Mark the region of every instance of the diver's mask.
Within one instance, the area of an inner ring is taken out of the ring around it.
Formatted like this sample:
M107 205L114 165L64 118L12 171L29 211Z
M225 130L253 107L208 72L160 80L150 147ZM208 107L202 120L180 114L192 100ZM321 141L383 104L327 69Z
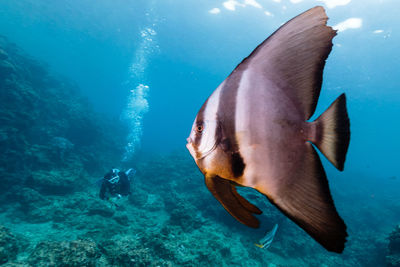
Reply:
M118 183L120 178L118 175L113 176L110 180L109 178L108 182L110 182L112 184Z
M113 172L113 176L107 181L112 184L118 183L120 178L118 174L119 170L118 169L114 169L112 170Z

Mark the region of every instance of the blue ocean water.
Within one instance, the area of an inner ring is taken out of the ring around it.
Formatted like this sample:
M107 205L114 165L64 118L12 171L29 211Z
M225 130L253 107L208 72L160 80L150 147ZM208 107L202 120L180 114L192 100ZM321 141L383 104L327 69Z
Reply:
M322 90L315 117L319 116L342 91L346 93L351 126L351 139L344 172L339 172L322 156L336 206L349 228L349 249L341 257L340 263L348 266L385 264L388 236L400 221L400 173L398 152L400 148L400 84L399 65L400 21L398 17L400 2L393 0L364 1L350 0L254 0L203 1L171 0L160 1L150 0L57 0L1 0L0 5L0 33L30 56L47 65L48 70L75 82L82 94L97 114L125 127L120 136L114 136L122 150L110 164L132 164L138 168L157 168L161 163L142 165L140 159L183 151L194 119L200 107L211 93L252 50L287 20L316 5L324 6L329 17L328 24L339 31L333 41L334 45L325 67ZM165 157L165 177L175 171L173 183L189 196L196 188L183 186L188 178L199 179L195 183L205 187L200 174L194 163L181 174L173 158ZM295 249L285 247L283 242L278 253L280 259L275 261L271 252L263 251L272 266L321 266L313 255L305 252L300 258L308 259L296 263L289 258ZM243 228L227 215L221 219L217 216L206 219L226 221L219 227L238 232L238 240L252 234L255 241L266 229L255 233ZM371 260L362 262L353 259L365 257L359 251L370 251ZM151 174L147 179L142 175L149 185L161 182ZM220 205L204 190L204 197L214 206ZM247 264L233 260L222 263L234 266ZM240 252L233 249L219 257L229 257ZM160 196L155 192L144 192L157 200ZM327 260L323 264L333 267L337 262ZM278 234L285 237L285 227L280 227ZM186 245L175 249L185 254ZM142 218L142 230L146 231L146 220ZM101 170L113 167L102 164ZM4 224L13 231L12 224ZM14 231L20 232L16 222ZM255 262L262 262L257 254ZM172 264L182 265L171 259ZM167 211L160 216L169 216ZM249 240L248 246L254 246Z

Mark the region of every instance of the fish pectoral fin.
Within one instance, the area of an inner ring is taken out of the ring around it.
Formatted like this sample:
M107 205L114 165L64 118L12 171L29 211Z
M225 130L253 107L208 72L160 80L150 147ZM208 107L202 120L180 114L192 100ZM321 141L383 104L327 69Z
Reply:
M259 220L252 214L262 214L261 210L254 205L249 202L237 193L235 186L228 180L221 178L217 176L205 176L205 182L207 187L213 195L231 215L241 223L250 227L257 228L259 227Z
M309 234L313 238L329 251L340 253L344 250L347 235L346 226L344 222L337 212L332 199L324 169L316 151L310 143L305 143L306 149L303 161L298 164L293 172L288 172L275 184L276 190L271 193L267 186L257 186L256 189L262 193L287 216Z

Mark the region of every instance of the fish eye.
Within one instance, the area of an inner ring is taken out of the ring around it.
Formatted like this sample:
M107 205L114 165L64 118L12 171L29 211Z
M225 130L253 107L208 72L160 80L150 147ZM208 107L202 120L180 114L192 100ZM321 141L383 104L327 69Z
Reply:
M202 124L198 124L195 128L196 132L198 133L202 133L202 132L204 129L204 125Z

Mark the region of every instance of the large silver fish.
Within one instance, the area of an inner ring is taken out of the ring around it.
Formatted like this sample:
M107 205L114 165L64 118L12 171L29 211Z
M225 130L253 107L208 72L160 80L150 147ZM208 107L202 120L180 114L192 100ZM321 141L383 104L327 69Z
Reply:
M282 26L261 44L246 58L242 61L222 84L214 91L201 108L194 122L188 141L187 147L205 178L206 186L232 216L245 225L256 228L260 223L253 214L262 214L260 210L237 193L235 186L244 186L253 188L263 194L286 215L329 251L342 253L347 236L345 224L337 212L332 199L324 169L313 144L321 151L336 168L342 171L350 138L349 120L346 109L346 99L344 94L338 97L328 109L317 119L311 122L307 122L314 113L320 93L325 62L332 48L332 38L336 35L336 31L326 25L327 17L323 8L317 6L297 16Z

